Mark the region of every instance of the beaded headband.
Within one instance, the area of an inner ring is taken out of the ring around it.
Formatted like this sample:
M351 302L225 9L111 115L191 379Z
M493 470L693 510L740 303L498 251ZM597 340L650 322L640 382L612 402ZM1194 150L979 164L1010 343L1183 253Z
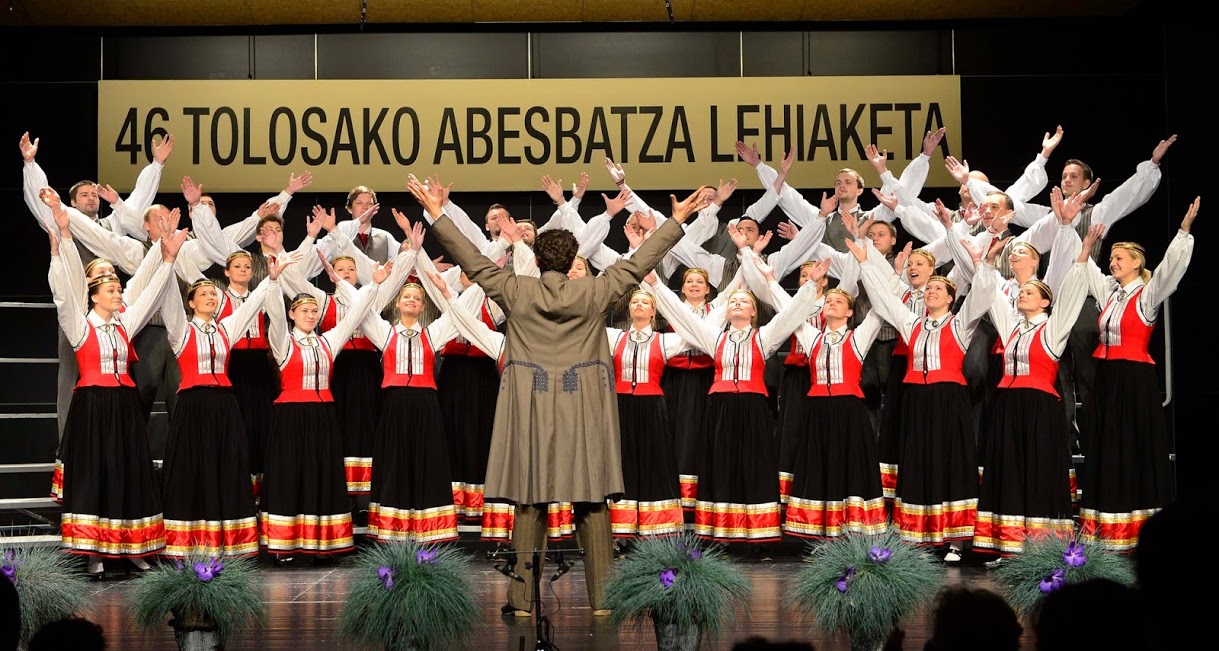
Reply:
M931 263L932 267L936 267L936 259L934 255L930 251L921 248L911 251L910 256L911 258L915 255L919 255L924 257Z
M103 257L99 257L92 260L84 266L84 272L87 277L93 269L102 264L107 264L113 267L113 263L108 259Z
M957 293L957 284L951 280L947 276L935 275L930 278L927 282L940 282L946 285L950 290L953 296L955 297Z
M244 257L252 261L252 255L248 251L242 250L237 250L227 256L226 262L226 267L230 266L235 259L239 258Z
M1122 248L1132 252L1140 258L1145 259L1145 248L1140 244L1133 242L1119 242L1112 245L1112 249Z
M309 294L300 294L292 301L290 309L295 309L300 306L307 304L317 305L318 303L317 299L313 296Z
M92 290L102 285L110 283L121 283L118 277L112 274L105 275L99 276L88 283L88 289Z
M1041 252L1033 245L1029 242L1025 241L1026 242L1019 242L1013 245L1013 250L1017 247L1021 247L1025 248L1029 250L1033 257L1039 260L1041 257Z
M1051 289L1044 282L1034 279L1026 282L1024 285L1032 285L1040 290L1044 297L1048 299L1052 304L1054 299L1054 295Z
M825 291L824 296L828 297L831 294L837 294L843 296L847 301L849 307L853 309L855 304L855 297L844 290L839 288L833 288Z

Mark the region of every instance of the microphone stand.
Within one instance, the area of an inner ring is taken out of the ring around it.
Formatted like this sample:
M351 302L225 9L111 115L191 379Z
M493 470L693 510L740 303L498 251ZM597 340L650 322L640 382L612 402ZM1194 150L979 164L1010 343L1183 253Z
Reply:
M534 651L558 651L558 647L551 642L550 633L553 624L542 612L542 581L540 571L546 551L538 549L528 551L506 550L498 550L488 553L488 558L495 558L502 554L511 557L495 567L496 570L516 581L524 582L525 578L517 574L513 569L517 561L516 557L522 554L530 554L531 561L526 562L526 568L532 570L533 594L531 602L535 621L535 642ZM554 559L558 564L558 569L551 578L551 582L556 581L574 566L574 561L564 559L564 551L573 551L583 554L582 548L574 550L554 550ZM519 650L523 651L527 648L524 634L520 638Z

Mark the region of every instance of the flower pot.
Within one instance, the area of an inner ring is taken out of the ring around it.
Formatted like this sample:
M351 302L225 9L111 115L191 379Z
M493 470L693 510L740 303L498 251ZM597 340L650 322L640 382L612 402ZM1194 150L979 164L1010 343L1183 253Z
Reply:
M192 629L183 629L175 628L175 637L179 651L220 651L224 649L223 641L215 630Z
M685 623L662 622L653 618L658 651L697 651L700 646L702 631L697 625Z
M169 623L174 628L175 640L180 651L222 651L224 647L224 641L217 631L213 623L201 617L189 615L173 619Z

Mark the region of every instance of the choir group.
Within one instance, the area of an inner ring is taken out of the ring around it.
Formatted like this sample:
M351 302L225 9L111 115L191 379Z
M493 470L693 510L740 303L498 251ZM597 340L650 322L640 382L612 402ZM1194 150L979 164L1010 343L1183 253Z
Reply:
M606 322L617 401L623 494L608 497L615 538L693 532L719 542L767 543L791 536L818 538L897 527L907 541L938 546L947 561L960 559L961 543L1001 554L1019 553L1029 536L1077 530L1082 538L1120 551L1134 548L1140 524L1172 498L1170 447L1150 343L1159 312L1189 266L1196 199L1153 273L1143 246L1131 241L1102 246L1108 227L1146 202L1159 185L1161 160L1176 136L1161 142L1131 178L1092 204L1099 181L1083 161L1067 160L1048 207L1031 202L1047 186L1046 162L1063 137L1061 127L1006 192L950 156L944 163L961 185L959 209L918 198L944 131L926 134L922 153L896 178L875 146L866 152L880 179L876 209L862 210L863 176L844 168L819 200L808 201L787 182L793 154L774 169L741 142L736 153L755 169L765 192L738 220L719 215L737 182L702 188L703 209L683 225L684 237ZM50 283L62 332L59 407L62 434L52 491L62 502L62 546L90 558L89 572L101 573L103 558L129 558L143 568L146 556L332 554L349 550L366 495L368 537L380 541L452 542L460 520L479 523L484 540L507 540L513 526L513 503L483 493L501 373L505 357L504 309L460 271L428 256L423 221L392 211L405 240L370 225L379 208L375 191L358 185L346 197L349 220L316 206L306 218L307 238L293 251L283 247L284 215L292 196L312 181L307 171L248 217L222 229L215 202L188 176L180 184L191 229L179 229L180 211L153 202L174 139L166 136L125 200L108 187L82 180L61 200L35 159L40 142L22 137L25 200L51 241ZM546 225L514 219L496 203L480 227L453 200L439 178L409 182L421 205L437 205L481 254L517 275L540 275L531 248L538 231L567 229L581 249L567 277L582 278L630 256L667 219L631 192L623 167L605 161L619 192L588 222L579 215L587 174L567 197L559 182L542 179L557 208ZM159 386L171 415L161 480L155 478L146 425ZM573 533L573 504L555 501L548 510L547 533L558 538ZM763 225L776 206L790 219L773 229L790 242L770 253ZM630 249L622 254L603 244L619 212ZM767 383L768 360L786 347L780 380ZM898 248L896 221L923 246ZM800 289L791 295L777 282L798 271ZM332 295L312 284L324 272L337 288ZM1086 456L1077 482L1072 445ZM114 212L98 219L101 198Z

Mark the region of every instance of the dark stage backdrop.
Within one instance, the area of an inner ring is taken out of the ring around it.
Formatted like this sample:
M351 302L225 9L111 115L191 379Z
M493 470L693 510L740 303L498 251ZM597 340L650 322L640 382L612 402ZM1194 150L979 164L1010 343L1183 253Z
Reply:
M9 224L5 249L9 272L0 289L0 300L47 300L47 244L22 202L18 139L25 129L43 140L39 160L61 192L80 178L109 180L96 166L97 79L418 79L668 77L957 74L961 76L964 157L1002 187L1014 180L1039 148L1042 134L1061 123L1068 134L1046 170L1054 184L1066 158L1083 158L1103 180L1101 194L1119 185L1168 133L1182 137L1164 161L1162 186L1148 204L1118 224L1109 239L1141 241L1157 262L1192 197L1202 191L1202 91L1193 82L1202 57L1200 28L1148 13L1118 19L891 24L748 25L749 32L730 31L732 26L551 25L443 26L447 31L378 28L373 32L264 30L4 30L0 37L2 112L0 142L6 143L8 172L0 174L0 203ZM1176 432L1181 492L1201 491L1200 411L1217 396L1204 355L1194 354L1207 334L1203 279L1209 270L1202 252L1162 321L1171 324L1173 396L1168 414ZM54 317L50 311L3 311L1 357L55 357ZM54 365L2 364L0 389L4 411L53 410ZM46 426L1 419L3 462L48 460L55 441L45 436ZM515 216L546 217L553 206L535 184L502 195L454 194L477 220L491 201L506 204ZM343 196L304 192L290 206L286 239L291 244L302 238L305 210L314 203L341 208ZM220 221L226 225L246 216L278 187L261 194L216 194ZM741 164L741 188L723 214L734 217L761 194L754 172ZM381 204L419 211L402 188L377 188ZM811 198L830 179L795 179ZM190 173L185 160L177 153L166 172L171 175ZM585 217L600 211L600 199L590 192ZM1198 225L1203 248L1210 233L1205 212ZM376 225L395 229L388 210L383 210ZM620 228L612 229L609 245L625 246ZM664 195L644 193L653 206L668 205ZM161 195L161 202L181 205L181 195ZM926 191L951 200L953 190ZM1163 369L1163 343L1156 343Z

